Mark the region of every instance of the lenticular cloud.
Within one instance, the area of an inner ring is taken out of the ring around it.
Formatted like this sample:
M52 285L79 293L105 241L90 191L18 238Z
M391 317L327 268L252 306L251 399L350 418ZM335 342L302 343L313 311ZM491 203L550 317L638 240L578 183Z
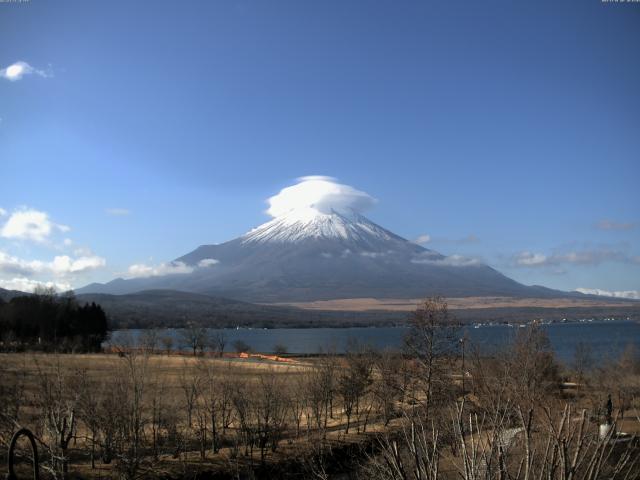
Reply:
M276 218L298 209L312 208L323 213L329 213L333 210L340 212L362 212L375 204L376 200L365 192L356 189L348 185L338 183L335 178L323 176L309 176L299 178L299 183L282 189L278 194L269 198L267 213Z

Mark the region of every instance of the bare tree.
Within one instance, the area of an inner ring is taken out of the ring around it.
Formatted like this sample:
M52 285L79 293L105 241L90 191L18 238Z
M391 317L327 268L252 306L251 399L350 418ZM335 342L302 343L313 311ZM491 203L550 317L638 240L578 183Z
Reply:
M470 366L472 387L473 394L477 399L479 410L492 417L508 411L513 412L513 397L511 389L511 384L512 374L510 369L511 363L504 360L502 356L495 358L487 358L482 356L478 348L472 350Z
M79 394L78 403L78 416L84 425L88 435L87 441L90 445L90 454L91 468L95 470L96 447L98 444L98 436L100 429L100 417L97 415L100 405L102 390L98 384L89 377L86 369L82 369L77 372L77 389Z
M49 452L49 462L46 468L54 478L68 478L69 460L68 451L70 442L73 438L77 427L77 414L79 399L78 390L74 387L72 377L61 367L60 358L56 358L53 365L47 366L37 365L38 371L38 392L36 396L36 402L43 417L43 429L46 436L43 442Z
M275 452L285 426L288 402L286 398L286 391L281 379L273 370L269 371L260 375L257 394L254 402L256 425L256 429L261 457L261 462L264 463L266 449L270 444L271 450Z
M223 330L217 330L211 335L210 340L210 348L218 355L216 356L222 357L224 353L225 347L227 343L227 339L225 334Z
M151 437L151 448L153 459L157 462L160 452L159 447L162 429L167 427L167 406L168 400L166 397L167 391L166 380L162 374L155 372L151 377L149 388L148 402L150 411L149 426Z
M384 422L384 426L388 425L390 421L397 413L397 403L402 399L402 394L406 389L404 370L405 361L400 355L389 351L385 351L376 357L375 364L377 376L374 381L373 386L373 393L378 404L378 408L382 415Z
M233 346L237 353L247 353L251 351L251 347L245 342L242 340L237 340L233 342Z
M576 374L578 382L583 383L587 375L591 372L594 367L593 351L590 345L585 342L579 342L575 348L573 362L573 368Z
M446 458L447 466L454 469L455 478L466 480L564 480L624 479L637 478L640 473L640 446L636 437L622 445L617 445L613 438L613 428L604 436L597 435L596 426L589 423L584 410L576 414L568 404L555 415L548 409L543 409L543 415L537 417L533 410L525 412L519 409L519 419L514 425L506 415L483 416L467 411L462 402L450 409L457 454ZM377 480L433 480L446 477L442 469L446 443L435 426L427 427L421 418L413 416L398 440L385 437L381 440L381 454L371 458L367 468L368 475Z
M253 449L255 442L255 436L256 432L255 423L255 411L253 403L255 399L255 395L251 392L247 383L240 379L236 379L233 383L232 398L232 402L238 423L240 432L245 448L245 456L249 456L252 462L253 456Z
M193 416L197 401L198 396L200 392L202 380L193 367L185 360L182 367L179 382L182 393L182 399L187 418L186 422L189 429L193 429Z
M323 441L326 437L327 424L333 409L333 398L336 390L335 379L336 364L333 358L329 357L324 357L318 363L307 375L307 390L308 394L307 401L309 412L307 416L308 419L312 418L315 424L316 428L321 434ZM310 434L311 423L308 420L308 434Z
M202 353L207 344L207 329L195 324L189 324L186 328L182 329L180 333L184 345L188 348L192 350L194 356L198 355L198 352Z
M344 433L348 434L353 413L359 418L361 407L362 398L367 394L368 389L372 382L372 371L373 363L371 357L367 352L356 347L347 352L346 359L346 365L341 369L337 386L337 390L342 398L344 411L347 421Z
M173 349L174 341L173 337L168 335L161 338L161 342L167 355L170 355Z
M219 408L222 431L222 435L225 435L233 420L233 403L234 387L236 379L236 368L228 361L225 369L218 380Z
M380 455L371 458L365 469L369 476L377 480L438 480L440 471L440 449L438 432L429 429L422 423L415 419L402 432L399 440L383 436L380 440Z
M208 446L208 432L210 423L211 405L209 393L208 376L205 368L199 367L196 372L197 380L193 381L196 386L195 421L194 429L197 436L201 460L205 459Z
M302 419L307 409L307 404L308 398L306 372L295 374L293 378L289 383L289 391L288 395L289 403L289 411L296 427L295 434L298 439L300 436ZM310 420L307 416L307 422Z
M133 351L121 354L112 391L116 394L110 398L111 415L115 421L114 453L117 460L117 470L128 480L133 480L137 478L145 462L144 437L145 428L149 422L146 409L145 401L148 395L149 378L148 373L148 355Z
M138 339L138 343L141 348L151 354L154 354L157 348L159 341L159 335L157 329L145 329L140 335Z
M4 362L0 361L0 393L0 447L4 450L8 447L11 437L20 424L23 408L23 401L25 390L25 378L24 369L20 370L14 370L7 368Z
M281 343L277 343L273 348L273 351L275 355L281 356L286 355L288 352L287 346Z
M98 444L101 449L100 455L103 463L110 464L116 456L118 448L121 426L125 417L123 404L121 402L120 394L121 386L119 381L110 379L108 383L103 383L103 387L102 394L99 398L97 408L94 414L98 428Z
M519 328L504 360L510 376L509 385L512 390L511 394L518 405L526 406L526 408L532 408L551 393L559 390L559 371L550 342L545 331L539 326L531 325L524 328Z
M225 385L220 381L216 372L211 363L209 363L203 367L206 369L206 376L204 390L205 399L209 420L209 424L211 428L211 447L213 454L218 453L219 447L219 433L218 426L222 424L222 402L224 395L220 388Z
M408 352L418 365L418 381L422 390L423 398L417 398L412 400L422 402L427 417L435 401L441 401L450 390L451 386L448 375L451 370L451 363L456 354L457 341L459 337L457 333L459 326L449 313L446 301L440 297L434 297L424 300L412 314L409 319L410 331L406 338L406 344Z

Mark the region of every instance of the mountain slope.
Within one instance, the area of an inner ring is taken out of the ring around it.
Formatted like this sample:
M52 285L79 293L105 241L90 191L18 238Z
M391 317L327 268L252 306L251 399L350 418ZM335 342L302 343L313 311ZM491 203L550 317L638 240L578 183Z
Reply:
M7 302L11 300L12 298L20 296L28 295L28 294L20 291L14 290L9 290L1 288L0 289L0 300Z
M80 294L76 297L80 303L95 302L103 307L111 320L117 327L156 326L180 326L189 321L209 326L233 326L244 323L254 324L263 321L295 319L300 316L300 310L295 308L262 306L224 298L171 290L147 290L129 294L121 295L99 294Z
M125 295L83 294L77 296L79 303L94 302L103 307L109 319L111 328L144 328L183 327L188 323L211 327L288 327L293 328L397 325L406 322L407 314L415 305L405 310L388 311L382 306L360 311L310 309L303 309L286 306L258 305L218 297L168 290L150 290ZM614 305L587 303L560 300L558 307L521 305L516 298L512 306L489 308L465 308L454 302L450 305L451 313L461 322L496 321L530 321L537 318L549 320L574 319L590 317L640 318L640 301L616 301ZM558 300L549 300L550 304Z
M352 212L321 212L311 207L292 211L260 226L240 237L219 245L204 245L174 261L176 265L185 265L190 272L146 278L118 279L103 285L94 284L81 289L78 293L95 292L121 294L156 288L170 289L221 296L255 302L280 302L362 297L391 298L412 298L436 295L453 297L476 296L560 296L564 293L537 287L527 287L512 280L486 265L456 256L447 257L409 241Z
M258 305L224 298L171 290L150 290L123 295L97 294L80 294L76 297L80 303L94 302L102 306L107 314L112 328L184 327L188 323L217 328L231 328L239 326L266 327L356 326L373 324L384 325L403 321L406 315L399 312L358 312L308 311L293 307L283 306Z

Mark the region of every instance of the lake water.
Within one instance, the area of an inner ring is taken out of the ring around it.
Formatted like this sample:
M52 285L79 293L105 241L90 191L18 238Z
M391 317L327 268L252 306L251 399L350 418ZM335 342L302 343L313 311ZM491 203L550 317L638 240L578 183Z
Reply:
M233 350L233 342L240 340L251 346L253 351L270 354L278 344L286 346L288 352L298 354L312 354L324 352L329 350L342 353L350 341L356 340L359 344L370 345L379 349L401 349L408 330L403 327L366 327L359 328L259 329L224 329L227 343L226 351ZM558 359L565 362L572 362L577 343L583 342L591 346L593 358L597 360L615 359L631 343L640 349L640 322L617 320L568 323L556 323L543 326L547 333ZM520 327L504 325L485 325L478 328L471 326L464 327L470 344L476 345L486 353L499 349L512 339ZM179 349L187 349L180 345L181 334L177 328L159 331L159 337L170 336L174 338L174 345ZM128 332L135 341L143 330L130 330L128 331L113 331L112 342L118 344Z

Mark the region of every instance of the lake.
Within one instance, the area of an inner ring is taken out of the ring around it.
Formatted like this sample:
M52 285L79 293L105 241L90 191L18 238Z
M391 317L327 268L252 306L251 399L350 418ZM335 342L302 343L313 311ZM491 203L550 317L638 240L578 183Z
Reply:
M366 328L252 329L224 329L227 343L226 351L232 350L233 341L241 340L250 346L254 352L271 353L278 344L286 346L289 353L300 354L314 354L329 351L343 353L349 341L355 340L360 344L372 346L379 349L397 349L402 347L404 338L408 330L404 327L364 327ZM564 362L572 362L577 343L583 342L591 346L594 359L602 361L615 358L630 344L640 348L640 323L624 320L558 323L543 325L558 359ZM485 353L499 349L511 340L520 326L499 325L464 326L470 345L477 345ZM181 337L179 329L168 329L159 331L159 337L172 336L177 349L187 349L180 345ZM144 330L112 331L112 342L118 344L128 332L134 340Z

